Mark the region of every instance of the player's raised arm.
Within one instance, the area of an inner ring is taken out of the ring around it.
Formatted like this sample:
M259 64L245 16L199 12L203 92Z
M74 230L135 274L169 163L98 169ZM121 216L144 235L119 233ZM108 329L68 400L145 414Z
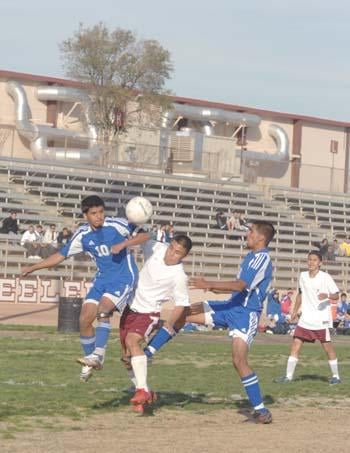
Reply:
M139 245L145 242L150 239L150 234L145 232L141 232L139 233L138 233L133 237L122 242L117 244L114 244L111 248L111 252L114 254L120 253L125 248L134 246Z
M54 267L55 266L65 260L67 258L58 252L57 252L52 255L41 261L30 266L26 266L22 267L21 272L21 276L25 276L37 270Z
M235 291L240 292L244 290L247 286L247 283L243 280L237 279L239 280L227 281L209 281L202 277L191 277L189 283L190 289L202 289L206 291L221 292L231 292Z

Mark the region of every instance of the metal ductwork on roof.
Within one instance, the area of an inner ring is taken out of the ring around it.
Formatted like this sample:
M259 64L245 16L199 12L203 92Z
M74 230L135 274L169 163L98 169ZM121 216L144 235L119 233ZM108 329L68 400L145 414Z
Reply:
M171 130L172 124L176 118L180 116L192 120L203 122L202 132L206 135L213 135L213 128L210 121L222 122L226 122L236 126L243 125L249 127L258 127L261 121L259 116L242 112L238 112L220 109L212 109L199 106L195 106L184 104L174 103L172 110L167 111L163 116L160 133L160 162L164 163L168 156L167 156L169 136ZM199 146L197 148L197 152L195 157L196 163L196 167L198 167L198 162L201 157L198 153Z
M19 135L30 141L30 147L34 158L38 160L57 161L76 161L83 164L88 164L96 162L99 157L99 148L97 142L97 133L96 128L92 125L90 115L90 100L88 96L85 92L73 88L44 86L36 88L36 95L39 100L46 101L50 100L68 102L79 102L82 106L87 127L87 132L83 132L66 129L60 129L42 125L36 125L31 122L31 115L26 94L21 84L17 82L7 82L7 92L14 100L16 108L16 127ZM48 141L57 139L64 140L68 139L87 144L87 148L61 148L48 146Z
M275 142L278 150L274 153L267 153L266 151L236 150L236 155L242 158L242 162L243 172L249 173L255 173L251 179L254 179L254 176L280 178L286 173L289 163L289 142L287 134L281 127L274 124L269 124L268 132Z

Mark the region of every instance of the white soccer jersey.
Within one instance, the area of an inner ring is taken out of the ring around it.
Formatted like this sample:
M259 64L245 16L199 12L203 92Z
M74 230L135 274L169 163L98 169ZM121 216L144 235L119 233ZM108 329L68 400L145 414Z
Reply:
M172 299L176 306L190 306L187 281L187 277L184 271L182 263L175 265L165 265L164 258L168 245L160 242L150 240L142 245L145 257L145 264L140 272L137 287L133 301L130 304L130 308L136 312L143 313L159 312L161 308L161 304Z
M299 281L299 287L301 291L301 309L302 313L298 323L299 326L311 330L318 330L332 327L332 317L330 299L318 300L318 293L333 294L339 292L339 290L332 277L328 273L321 271L318 272L315 277L310 277L308 271L301 273Z

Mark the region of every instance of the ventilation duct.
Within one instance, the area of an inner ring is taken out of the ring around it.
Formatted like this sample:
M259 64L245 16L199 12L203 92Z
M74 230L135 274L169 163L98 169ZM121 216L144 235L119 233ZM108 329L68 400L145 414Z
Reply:
M16 110L16 127L20 136L30 141L30 148L33 154L34 159L50 161L76 161L83 164L89 164L97 161L99 157L99 148L97 142L97 135L96 128L91 124L90 109L90 100L86 93L76 89L64 87L38 87L36 90L36 95L39 100L46 101L50 100L68 102L79 102L82 106L87 126L87 132L83 132L66 129L60 129L42 125L36 125L31 122L31 115L26 94L21 84L12 81L7 83L7 91L14 101ZM48 140L62 140L71 139L75 141L87 144L87 148L70 148L48 147Z

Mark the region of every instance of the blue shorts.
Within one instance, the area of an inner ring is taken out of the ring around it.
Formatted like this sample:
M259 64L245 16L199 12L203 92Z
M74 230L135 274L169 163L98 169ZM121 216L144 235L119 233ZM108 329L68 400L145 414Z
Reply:
M229 328L229 335L233 337L233 338L238 337L242 339L250 346L257 332L260 313L252 310L248 310L241 305L233 305L232 302L214 301L206 301L204 304L206 323L218 327Z
M134 294L134 285L130 282L126 282L118 281L115 275L111 278L101 277L96 277L94 281L92 286L87 294L85 299L85 303L93 303L98 305L100 301L103 296L107 297L115 306L118 312L122 313L125 307L129 302L132 298Z

